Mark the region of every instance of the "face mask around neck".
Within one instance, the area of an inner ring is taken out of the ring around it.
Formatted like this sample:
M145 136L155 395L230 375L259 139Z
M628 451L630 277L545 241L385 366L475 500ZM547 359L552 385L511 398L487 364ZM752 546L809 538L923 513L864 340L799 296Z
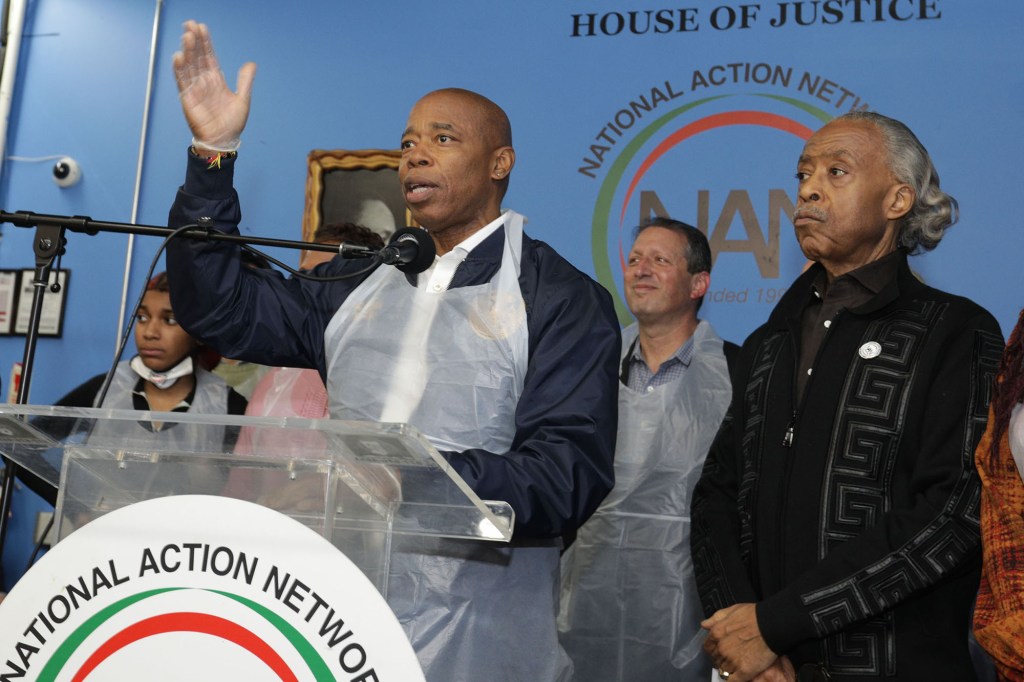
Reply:
M152 383L159 389L167 389L174 385L179 378L193 374L193 362L191 356L187 356L176 365L168 370L161 372L154 371L145 365L141 357L137 355L130 361L130 366L141 378Z

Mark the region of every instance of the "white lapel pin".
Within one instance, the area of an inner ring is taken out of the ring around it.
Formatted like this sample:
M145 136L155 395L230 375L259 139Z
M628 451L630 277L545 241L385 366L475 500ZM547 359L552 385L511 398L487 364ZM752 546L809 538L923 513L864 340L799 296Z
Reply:
M872 341L864 344L859 348L859 356L865 359L871 359L881 355L881 346L878 342Z

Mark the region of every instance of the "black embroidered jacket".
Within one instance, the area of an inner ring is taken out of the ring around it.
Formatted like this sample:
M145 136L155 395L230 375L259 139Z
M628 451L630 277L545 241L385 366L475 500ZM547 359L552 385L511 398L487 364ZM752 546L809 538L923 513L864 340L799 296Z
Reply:
M977 588L979 560L979 482L973 466L973 450L985 427L990 387L1004 343L997 322L974 302L925 286L911 273L904 256L897 277L868 303L836 314L817 356L803 396L795 400L795 380L802 309L807 305L818 264L799 277L764 324L747 339L736 366L732 405L709 455L694 497L692 546L698 586L705 614L736 603L755 602L761 633L774 652L789 655L795 664L823 663L834 679L974 680L967 645L970 606Z

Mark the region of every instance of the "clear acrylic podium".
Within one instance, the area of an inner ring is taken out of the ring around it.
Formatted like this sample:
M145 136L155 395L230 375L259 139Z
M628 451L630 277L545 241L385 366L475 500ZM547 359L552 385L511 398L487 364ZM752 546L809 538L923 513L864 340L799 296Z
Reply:
M349 421L218 416L23 405L0 405L0 453L49 483L59 486L56 515L58 541L88 522L108 512L143 500L177 494L221 495L255 502L298 520L332 542L363 571L385 597L393 536L413 535L507 542L512 536L513 511L506 502L481 501L421 434L408 425Z

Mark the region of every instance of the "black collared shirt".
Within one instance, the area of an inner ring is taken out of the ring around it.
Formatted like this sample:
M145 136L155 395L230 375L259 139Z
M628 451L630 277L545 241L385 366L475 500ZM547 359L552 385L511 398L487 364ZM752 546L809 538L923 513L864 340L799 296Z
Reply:
M137 410L148 411L151 409L145 389L146 384L146 380L140 377L137 382L132 392L133 408ZM169 411L174 412L188 412L192 402L194 401L198 382L193 382L193 386L188 395L173 408ZM139 424L150 431L157 430L162 430L163 425L155 429L152 422L140 421ZM173 427L173 423L167 425Z
M851 309L868 302L888 284L896 279L903 254L898 250L836 278L830 285L825 270L821 271L812 286L813 297L801 314L800 355L796 380L798 397L802 396L813 367L819 349L826 336L834 318L842 311Z

